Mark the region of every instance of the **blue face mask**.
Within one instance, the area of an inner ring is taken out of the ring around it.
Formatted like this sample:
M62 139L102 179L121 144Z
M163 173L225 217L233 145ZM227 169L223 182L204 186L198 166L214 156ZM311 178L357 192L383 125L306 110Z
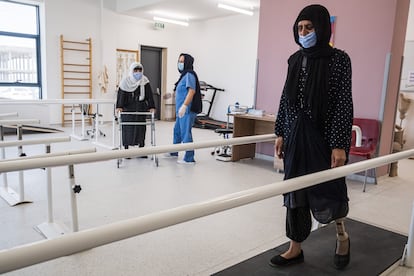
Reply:
M137 73L133 73L134 78L138 81L142 78L142 73L140 72L135 72Z
M184 70L184 63L180 62L179 62L177 66L178 67L178 71L181 72Z
M302 46L304 48L309 48L315 46L317 41L316 32L312 32L304 36L300 36L299 34L299 42Z

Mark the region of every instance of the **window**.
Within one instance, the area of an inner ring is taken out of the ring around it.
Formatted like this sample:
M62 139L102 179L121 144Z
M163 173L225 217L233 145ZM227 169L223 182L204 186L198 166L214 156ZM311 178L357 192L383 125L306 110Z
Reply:
M0 98L17 99L41 99L41 71L40 54L39 9L37 5L14 1L8 1L0 0Z

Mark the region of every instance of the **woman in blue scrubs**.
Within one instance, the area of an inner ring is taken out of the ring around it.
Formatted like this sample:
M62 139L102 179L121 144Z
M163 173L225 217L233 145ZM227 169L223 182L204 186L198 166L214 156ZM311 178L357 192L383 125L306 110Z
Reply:
M194 58L191 55L182 53L179 57L177 66L178 70L181 74L179 80L175 83L176 111L176 120L174 130L173 143L176 144L193 142L192 130L197 114L201 112L202 107L200 87L197 75L193 69ZM182 160L177 160L178 163L183 164L195 164L194 154L194 150L187 150ZM178 152L170 153L171 156L178 156Z

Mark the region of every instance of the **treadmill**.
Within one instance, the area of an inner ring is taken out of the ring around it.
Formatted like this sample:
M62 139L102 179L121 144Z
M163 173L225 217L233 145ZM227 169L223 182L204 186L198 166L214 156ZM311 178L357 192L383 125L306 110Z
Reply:
M225 129L227 126L227 122L226 122L215 120L210 117L210 113L216 96L217 91L224 91L224 89L218 88L211 85L203 81L199 81L201 91L211 91L213 92L209 93L210 97L206 98L206 93L202 93L203 110L205 106L204 102L208 105L208 109L207 112L202 111L201 113L197 115L195 122L194 127L206 129L214 129L221 128Z

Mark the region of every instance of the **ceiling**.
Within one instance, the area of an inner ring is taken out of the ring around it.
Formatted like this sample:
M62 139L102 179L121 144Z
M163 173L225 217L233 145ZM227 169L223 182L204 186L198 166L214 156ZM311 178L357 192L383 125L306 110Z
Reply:
M198 22L216 18L225 17L237 14L239 13L218 8L217 6L219 2L225 4L258 12L260 4L260 0L138 0L116 0L116 11L119 13L144 19L153 20L154 16L166 17L171 19L186 20L191 24L191 22Z

